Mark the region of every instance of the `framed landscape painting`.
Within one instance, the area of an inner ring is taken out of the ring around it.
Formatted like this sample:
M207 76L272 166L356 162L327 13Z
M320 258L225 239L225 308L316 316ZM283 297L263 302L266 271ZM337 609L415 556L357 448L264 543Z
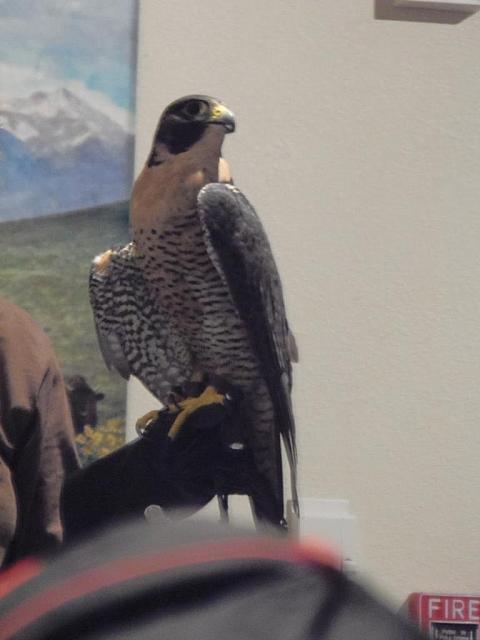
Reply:
M134 90L137 20L135 1L69 0L8 0L0 2L0 75L2 79L0 92L0 294L27 310L49 335L62 367L73 409L80 455L86 463L114 449L124 442L125 384L117 374L108 372L99 350L88 295L88 275L91 261L97 253L128 240L128 199L132 183Z

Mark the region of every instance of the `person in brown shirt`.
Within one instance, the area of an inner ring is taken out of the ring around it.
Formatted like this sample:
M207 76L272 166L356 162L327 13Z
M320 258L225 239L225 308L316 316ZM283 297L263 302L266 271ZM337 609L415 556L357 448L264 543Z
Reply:
M60 491L66 474L77 469L79 465L75 447L73 426L64 384L53 349L47 336L25 311L0 297L0 564L2 568L25 556L41 554L54 548L62 541L62 528L59 510Z

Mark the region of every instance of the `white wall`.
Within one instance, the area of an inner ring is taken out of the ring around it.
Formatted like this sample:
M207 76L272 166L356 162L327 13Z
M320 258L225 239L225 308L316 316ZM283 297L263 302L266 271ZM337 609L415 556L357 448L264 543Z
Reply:
M295 399L300 457L300 493L304 496L348 498L361 523L364 568L398 603L413 590L470 591L479 589L480 497L480 13L456 24L374 19L374 0L214 0L171 2L141 0L138 98L137 167L144 161L159 113L169 101L188 93L209 93L222 99L237 113L238 131L227 139L224 150L238 184L256 206L270 235L285 285L289 315L301 349L301 362L295 370Z

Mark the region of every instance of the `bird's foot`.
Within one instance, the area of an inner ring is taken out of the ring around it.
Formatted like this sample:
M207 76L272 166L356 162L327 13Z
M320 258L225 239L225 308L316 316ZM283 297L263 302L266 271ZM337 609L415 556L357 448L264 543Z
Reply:
M179 386L172 387L171 391L168 397L167 406L170 411L178 411L182 402L189 398L198 397L210 384L206 376L201 378L203 379L197 381L193 380Z
M177 437L186 420L196 411L200 408L216 404L224 404L226 399L226 395L222 394L212 385L208 385L202 392L201 394L195 397L189 397L178 403L178 407L180 410L173 423L168 433L168 437L173 440Z
M159 417L160 411L158 410L152 410L147 413L141 417L137 419L135 426L136 431L138 435L143 437L145 433Z

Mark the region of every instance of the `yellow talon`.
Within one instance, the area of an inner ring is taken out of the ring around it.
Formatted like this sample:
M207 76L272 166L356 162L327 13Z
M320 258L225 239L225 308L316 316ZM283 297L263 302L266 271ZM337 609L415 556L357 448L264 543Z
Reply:
M143 435L143 434L148 428L158 417L160 412L157 410L152 410L147 413L141 417L137 419L135 427L136 431L139 435Z
M188 398L177 404L181 410L175 419L168 433L168 437L172 440L176 438L181 428L190 415L203 406L207 406L213 404L224 404L225 396L218 393L216 389L212 386L209 386L197 397Z

